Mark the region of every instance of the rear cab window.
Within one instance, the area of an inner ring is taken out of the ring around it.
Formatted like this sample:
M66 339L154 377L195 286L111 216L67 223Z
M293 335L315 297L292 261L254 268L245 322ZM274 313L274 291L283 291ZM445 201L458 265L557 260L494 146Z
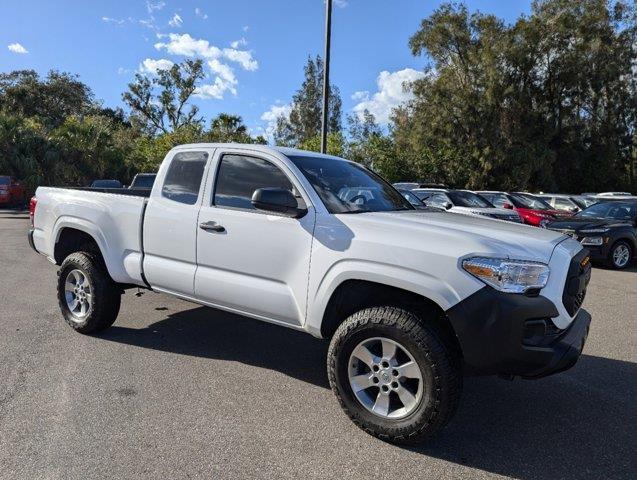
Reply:
M201 151L188 151L186 152L179 152L174 155L165 176L161 192L163 197L173 201L189 205L194 205L197 201L201 187L204 173L208 158L208 153Z

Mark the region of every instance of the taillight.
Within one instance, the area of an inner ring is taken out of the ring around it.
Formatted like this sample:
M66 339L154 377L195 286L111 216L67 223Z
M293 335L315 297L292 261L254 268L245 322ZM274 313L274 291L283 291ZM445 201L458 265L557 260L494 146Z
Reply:
M33 196L30 201L29 206L29 214L31 222L31 225L33 228L34 224L34 216L37 204L37 200L36 196Z

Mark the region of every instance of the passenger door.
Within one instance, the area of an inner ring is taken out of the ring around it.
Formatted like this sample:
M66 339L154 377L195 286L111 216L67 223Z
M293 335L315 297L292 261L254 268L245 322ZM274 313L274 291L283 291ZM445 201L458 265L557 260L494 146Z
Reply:
M195 298L206 303L271 321L301 326L305 318L306 300L310 257L315 219L315 211L288 166L278 158L265 154L255 154L248 151L218 151L213 165L217 174L207 182L210 192L199 213L199 232L197 238L197 251L198 265L195 282ZM271 214L255 209L250 202L255 189L269 187L289 189L295 196L300 205L308 207L308 213L300 219Z
M196 238L198 233L197 222L198 213L203 195L203 189L207 164L213 151L203 149L199 150L177 152L162 165L165 175L160 171L157 179L162 182L160 188L154 188L146 208L143 229L143 243L145 255L143 264L145 277L154 289L191 297L194 293L194 279L196 268Z

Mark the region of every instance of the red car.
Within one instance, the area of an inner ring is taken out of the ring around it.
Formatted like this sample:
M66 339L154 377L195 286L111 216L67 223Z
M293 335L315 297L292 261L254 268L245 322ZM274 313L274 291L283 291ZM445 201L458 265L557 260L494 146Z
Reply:
M0 206L10 206L24 204L27 199L27 193L22 184L12 177L5 175L0 175Z
M481 191L479 194L497 207L516 210L525 223L530 225L544 227L552 221L569 218L573 213L556 210L543 200L531 194L516 192L509 193L492 191Z

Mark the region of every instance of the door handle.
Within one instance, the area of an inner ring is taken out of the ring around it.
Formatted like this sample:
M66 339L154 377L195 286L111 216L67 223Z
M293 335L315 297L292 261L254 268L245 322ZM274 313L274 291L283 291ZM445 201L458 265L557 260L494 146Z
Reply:
M199 223L199 228L203 229L202 230L219 233L222 233L226 231L224 227L220 225L213 221L208 221L210 222L205 222Z

